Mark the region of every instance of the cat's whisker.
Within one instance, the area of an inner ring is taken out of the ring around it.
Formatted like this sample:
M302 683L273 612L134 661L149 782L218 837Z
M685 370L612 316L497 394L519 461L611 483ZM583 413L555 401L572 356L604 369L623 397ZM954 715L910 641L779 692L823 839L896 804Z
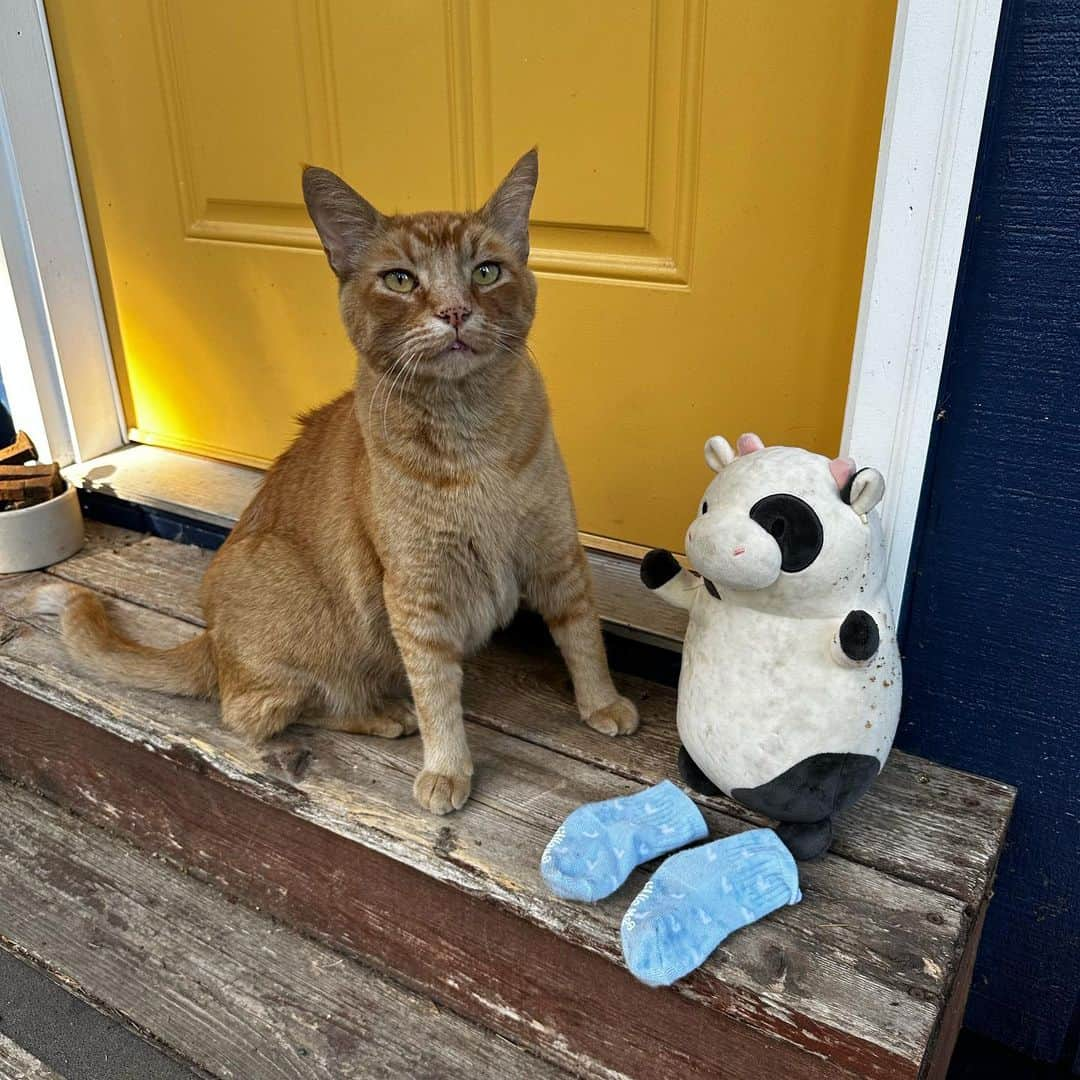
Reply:
M381 387L388 377L389 378L398 364L404 358L400 355L387 370L383 372L378 380L369 400L369 408L367 420L367 425L370 430L372 420L372 414L374 405Z
M495 336L497 346L501 349L512 354L526 362L530 362L536 367L537 361L525 335L517 334L511 331L500 330L496 329Z
M382 393L382 437L387 438L387 409L390 404L390 396L393 391L394 384L404 371L408 361L408 353L403 352L394 362L391 370L393 377L388 387Z
M419 355L414 351L410 353L398 372L384 398L384 402L382 418L382 427L384 440L387 438L387 415L389 403L401 377L408 370L410 363Z
M409 343L405 342L401 347L401 351L388 370L380 381L380 386L387 382L391 384L384 387L384 403L392 389L392 382L406 367L412 355ZM373 397L377 396L379 386L377 386Z
M413 362L407 381L407 386L403 384L402 397L406 394L411 394L412 389L416 376L420 369L422 357L419 353Z

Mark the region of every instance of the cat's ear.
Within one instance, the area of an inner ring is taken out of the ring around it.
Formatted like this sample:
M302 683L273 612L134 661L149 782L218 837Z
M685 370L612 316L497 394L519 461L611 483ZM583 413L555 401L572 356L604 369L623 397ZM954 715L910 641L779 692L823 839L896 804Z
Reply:
M530 209L538 178L538 152L534 147L520 158L484 206L481 213L489 222L513 247L523 262L528 260L529 248L528 222Z
M331 171L316 166L306 166L303 171L302 186L307 209L317 231L331 267L340 279L344 279L351 270L355 268L358 257L380 228L383 216L358 193Z

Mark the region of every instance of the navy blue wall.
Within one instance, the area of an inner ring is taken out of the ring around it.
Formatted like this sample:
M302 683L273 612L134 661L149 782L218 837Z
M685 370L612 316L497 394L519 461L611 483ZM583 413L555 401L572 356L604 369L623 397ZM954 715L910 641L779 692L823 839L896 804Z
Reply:
M1017 807L986 925L966 1025L1044 1061L1076 1063L1080 975L1080 583L1080 311L1080 0L1006 0L942 386L905 629L905 709L898 745L936 760L1010 781L1019 787Z

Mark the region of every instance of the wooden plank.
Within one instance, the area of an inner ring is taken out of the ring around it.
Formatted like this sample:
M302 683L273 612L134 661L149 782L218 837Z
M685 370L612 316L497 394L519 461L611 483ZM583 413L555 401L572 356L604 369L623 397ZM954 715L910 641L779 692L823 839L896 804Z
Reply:
M77 487L113 496L135 504L178 514L215 525L231 528L256 491L264 473L260 470L145 445L130 444L119 449L87 461L71 465L63 470L65 478Z
M145 534L132 530L92 520L85 520L85 534L83 548L64 563L55 564L54 569L70 561L105 552L114 551L139 542L145 539Z
M213 889L173 870L27 792L0 783L0 809L6 825L0 838L0 873L9 885L0 895L0 929L4 946L55 974L64 984L212 1074L263 1080L301 1080L400 1076L555 1080L567 1074L501 1038L397 986L367 968L224 899Z
M90 520L85 521L85 533L83 545L80 550L67 561L54 565L51 570L59 571L69 562L103 552L116 550L127 545L136 543L145 539L145 534ZM11 580L16 574L0 574L0 582Z
M108 596L117 597L198 625L203 625L198 593L202 577L215 553L194 545L180 544L154 537L141 537L136 543L74 557L49 569L50 574L85 586Z
M63 1080L60 1076L11 1040L0 1034L0 1080Z
M947 1080L949 1068L960 1031L962 1027L973 976L975 962L989 903L989 896L984 902L968 936L947 1005L943 1012L929 1052L924 1063L923 1080Z
M315 826L283 806L257 801L229 784L213 782L202 761L180 763L160 752L150 753L41 702L10 691L1 697L22 741L30 724L36 724L32 744L56 755L37 768L24 761L24 778L37 778L52 799L63 799L92 821L128 832L135 842L265 912L389 971L426 995L523 1043L573 1072L586 1076L655 1078L716 1076L716 1062L725 1062L735 1075L750 1075L762 1060L794 1080L828 1077L915 1076L911 1065L879 1050L859 1053L851 1041L778 1006L776 1022L815 1037L816 1053L803 1053L787 1039L769 1038L753 1020L753 1008L727 1015L702 1009L689 995L646 988L610 960L521 918L481 892L451 888L367 846ZM461 852L456 835L440 832L434 839L451 860Z
M951 770L895 750L884 773L854 810L839 822L833 852L905 880L928 885L974 904L982 900L1016 793L1007 784ZM537 648L519 637L509 642L504 638L473 660L469 668L465 700L473 717L484 724L648 785L676 774L675 691L630 675L619 680L638 702L643 726L632 740L612 740L581 725L566 694L566 670L550 648ZM200 549L152 538L118 551L69 561L52 571L70 580L202 626L197 586L209 557ZM755 824L763 820L731 800L697 798L702 804Z
M537 874L538 856L556 824L577 804L635 789L631 781L505 734L473 725L470 734L478 762L476 795L464 812L447 821L419 813L410 798L410 781L420 759L417 741L383 742L303 729L256 752L216 727L214 706L101 687L93 678L74 678L60 658L54 636L13 621L0 657L0 676L8 685L54 704L125 741L155 751L139 755L155 763L169 760L223 779L255 800L416 869L432 881L491 901L518 919L606 960L609 980L621 971L616 926L635 882L611 901L587 908L548 897ZM866 1075L907 1075L917 1068L933 1027L967 917L962 902L831 856L804 871L805 901L733 937L703 969L668 993L707 1006L714 1024L729 1018ZM76 735L59 736L57 714L49 722L27 715L25 702L13 698L9 723L22 725L1 751L8 773L42 786L51 796L135 832L156 828L155 842L176 846L177 858L216 876L252 854L220 849L237 843L231 827L218 841L218 857L204 860L216 842L202 833L184 843L175 839L173 780L133 784L130 767L115 775L116 746L72 748ZM119 621L144 640L166 644L190 635L191 627L154 612L117 603ZM259 863L232 887L290 891L295 895L295 867L278 865L271 885ZM660 1028L651 1044L652 1059L685 1062L685 1051L671 1044L671 1028ZM24 610L28 583L21 579L0 592L3 610L16 620ZM615 1051L592 1023L575 1032L585 1045L602 1044L598 1056ZM514 1007L511 1033L546 1022ZM742 824L709 810L715 833L732 832ZM460 1004L460 992L441 975L438 990ZM185 831L208 827L202 812L184 823ZM284 917L311 917L285 905ZM500 1013L486 997L485 1018ZM255 818L245 838L262 828ZM586 1000L596 987L579 988ZM522 976L511 969L502 979Z
M230 529L257 490L263 474L260 470L146 445L132 444L92 460L67 467L63 472L67 480L78 487ZM671 607L640 586L636 561L592 549L588 550L601 616L612 630L671 649L679 649L685 631L686 613Z
M975 904L986 892L1015 797L1015 789L999 782L952 770L894 750L884 772L852 811L838 819L833 853L909 881L929 886ZM642 724L632 740L610 739L581 726L565 691L567 677L559 659L546 649L524 653L520 639L513 646L499 643L471 661L466 686L466 704L471 716L500 730L647 784L676 777L677 735L674 725L676 690L631 675L620 678L621 687L637 702ZM751 823L763 824L766 820L727 798L694 797L699 803Z
M641 584L638 561L598 551L587 551L599 613L607 629L669 649L681 650L688 619L688 613L667 603Z

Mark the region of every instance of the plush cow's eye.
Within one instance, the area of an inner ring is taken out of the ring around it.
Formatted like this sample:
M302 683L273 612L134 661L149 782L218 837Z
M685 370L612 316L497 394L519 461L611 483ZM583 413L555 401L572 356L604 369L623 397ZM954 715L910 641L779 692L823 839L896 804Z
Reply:
M814 562L823 547L823 531L820 519L812 507L803 500L791 494L774 494L761 499L751 509L750 518L773 536L780 548L782 560L781 570L788 573L794 573L804 570Z
M701 512L703 515L708 513L708 501L703 501L701 508Z

